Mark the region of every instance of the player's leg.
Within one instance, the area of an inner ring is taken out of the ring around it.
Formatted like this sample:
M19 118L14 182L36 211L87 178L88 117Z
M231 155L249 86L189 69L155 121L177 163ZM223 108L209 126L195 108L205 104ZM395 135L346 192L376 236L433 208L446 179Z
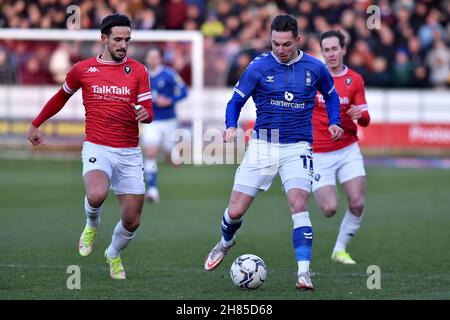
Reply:
M83 178L86 193L85 200L85 207L87 219L87 225L90 227L97 227L100 221L100 215L103 208L103 204L108 195L109 191L109 178L107 174L103 171L99 170L93 170L86 173Z
M213 270L222 262L229 249L236 243L235 235L242 223L243 216L260 190L267 190L270 186L277 171L272 172L266 168L273 162L263 156L259 157L259 152L266 154L267 143L265 142L251 140L244 158L236 173L233 189L228 206L223 214L221 228L222 238L205 258L204 268L208 271Z
M144 149L145 159L144 164L144 168L145 180L147 187L147 192L145 198L151 202L157 203L160 199L159 192L157 185L157 179L158 167L157 160L159 149L159 145L146 145Z
M146 199L152 202L159 202L160 198L159 193L157 186L157 176L158 170L157 159L159 151L159 147L161 143L163 138L163 134L160 121L156 121L150 124L144 124L142 131L142 143L141 143L144 155L144 177L147 188Z
M316 202L323 213L327 217L332 217L336 213L338 206L337 191L335 185L326 185L319 188L314 191L314 195Z
M339 155L334 150L333 152L319 153L314 154L314 177L312 186L312 190L317 204L326 217L332 217L337 212L338 202L336 186L336 173L339 167L338 166Z
M341 150L343 162L338 172L338 179L342 184L347 197L349 207L348 208L341 223L338 236L333 250L332 259L337 262L345 264L354 264L355 262L351 257L347 251L347 247L349 243L359 229L362 221L362 213L364 208L365 196L365 171L362 156L358 144L356 143Z
M312 225L310 219L307 204L311 190L312 180L312 160L311 149L308 144L300 143L285 148L280 156L281 160L280 165L280 175L287 198L293 223L293 245L296 257L298 269L296 287L300 290L311 290L314 288L311 280L310 269L311 256L312 252L313 232Z
M113 279L125 279L126 276L120 255L121 251L126 248L134 237L137 230L140 224L140 216L142 211L144 199L144 195L124 194L117 195L119 200L122 217L118 222L115 227L110 244L105 252L105 256L110 266L110 274Z
M362 213L363 213L365 197L365 176L359 176L343 183L343 187L347 197L349 207L346 211L340 226L339 233L334 247L332 256L335 261L346 264L354 264L355 262L346 251L348 245L359 229L363 218Z
M144 195L124 194L117 195L119 201L122 219L118 221L114 230L112 240L110 245L108 248L108 257L118 257L121 251L127 247L130 241L134 238L135 232L138 228L140 224L140 217L143 207Z
M126 277L120 254L128 245L134 237L136 231L140 224L140 216L143 208L145 189L145 185L143 179L143 172L142 155L139 148L124 149L119 153L117 153L114 165L114 170L111 181L112 186L111 188L116 194L120 204L121 218L116 225L112 237L111 242L105 252L105 256L110 266L110 274L113 279L125 279Z
M92 251L95 238L103 209L103 205L104 201L108 195L109 189L109 180L111 173L108 151L103 147L87 142L83 144L82 158L83 162L83 178L86 195L84 199L84 205L86 217L86 225L80 237L78 248L80 255L85 256L89 255Z
M292 186L287 193L288 202L293 223L293 244L297 261L298 271L297 270L298 277L296 287L301 290L311 290L313 287L309 270L312 252L313 231L307 206L309 191ZM303 185L306 187L310 185L310 181L304 179ZM294 179L287 181L293 183ZM298 182L295 184L298 186Z
M105 172L98 170L93 170L85 174L83 178L85 186L86 194L84 201L84 205L86 217L86 225L80 237L78 249L81 256L87 256L92 252L95 238L103 209L103 204L108 194L109 188L109 178Z
M204 265L205 270L210 271L216 269L223 260L230 248L234 246L236 242L235 235L237 231L241 226L243 216L248 209L259 190L255 188L250 188L241 186L240 190L244 189L247 193L233 190L230 199L228 207L226 208L222 218L221 229L222 236L220 241L215 246L206 257Z

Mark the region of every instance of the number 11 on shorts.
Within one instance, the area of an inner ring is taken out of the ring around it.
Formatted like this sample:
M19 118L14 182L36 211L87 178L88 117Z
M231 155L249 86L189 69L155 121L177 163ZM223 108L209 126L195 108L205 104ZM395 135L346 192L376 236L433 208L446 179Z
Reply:
M301 155L300 157L303 161L303 168L310 171L311 176L313 172L313 160L311 156L309 155Z

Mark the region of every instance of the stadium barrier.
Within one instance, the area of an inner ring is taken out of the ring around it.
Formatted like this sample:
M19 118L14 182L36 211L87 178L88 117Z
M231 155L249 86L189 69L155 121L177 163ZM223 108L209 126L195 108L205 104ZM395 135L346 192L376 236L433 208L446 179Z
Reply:
M366 94L372 122L369 127L360 129L361 146L369 152L394 153L398 151L434 153L443 153L450 154L450 92L446 90L426 90L422 91L400 90L381 90L367 89ZM47 100L58 90L58 86L1 86L0 91L0 148L7 149L27 149L28 145L25 136L29 123L39 112ZM68 150L78 150L84 137L84 110L80 92L77 92L54 118L44 124L43 129L47 139L47 149L53 149L64 148ZM207 88L201 98L203 108L201 125L196 127L201 131L200 136L207 129L214 128L222 130L224 126L224 116L226 105L232 94L232 88ZM180 123L191 131L194 127L193 107L200 97L196 97L191 93L187 99L180 102L177 107ZM250 98L241 114L240 121L243 127L247 129L255 117L255 108L253 102ZM198 132L192 136L199 137Z

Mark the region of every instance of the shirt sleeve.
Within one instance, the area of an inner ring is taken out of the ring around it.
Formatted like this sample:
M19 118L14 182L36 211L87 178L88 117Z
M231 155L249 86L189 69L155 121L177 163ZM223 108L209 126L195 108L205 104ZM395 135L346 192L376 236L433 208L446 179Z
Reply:
M329 126L334 124L341 125L340 114L340 105L339 96L335 88L334 82L332 77L330 73L323 63L320 70L320 78L318 82L318 88L317 88L324 98L329 122Z
M187 87L185 83L178 73L177 74L174 70L171 75L172 77L171 76L173 83L173 96L172 98L174 103L179 102L177 101L181 100L187 96Z
M361 108L362 114L361 118L358 119L358 124L364 127L368 126L370 122L370 116L368 111L368 107L365 96L365 86L364 81L362 77L358 77L358 78L355 95L354 100L354 105Z
M362 78L358 77L355 94L354 99L354 105L359 106L361 107L362 111L366 111L368 110L367 105L365 94L365 86L364 81Z
M69 100L72 95L67 93L61 88L46 104L36 118L32 121L32 125L38 128L47 120L56 114L64 107L65 103Z
M73 95L81 86L80 71L80 67L79 63L77 63L70 69L66 77L66 79L63 85L63 90L68 94Z
M239 80L236 84L233 90L233 94L230 100L227 105L225 118L226 128L232 127L237 128L237 124L240 114L241 110L245 103L252 94L258 82L257 70L253 64L251 63L244 72Z
M145 66L143 72L141 72L138 80L137 99L137 103L140 103L147 100L151 100L152 98L150 87L150 81L147 69Z
M137 98L137 104L141 104L147 111L150 117L143 123L150 123L154 120L154 115L152 103L152 98L150 86L150 81L148 73L147 68L144 67L142 72L140 73L138 81Z
M63 108L65 104L70 98L81 86L79 67L79 62L70 69L66 76L66 79L62 87L45 105L41 111L38 115L32 122L32 126L38 127L47 120L54 116L56 114Z

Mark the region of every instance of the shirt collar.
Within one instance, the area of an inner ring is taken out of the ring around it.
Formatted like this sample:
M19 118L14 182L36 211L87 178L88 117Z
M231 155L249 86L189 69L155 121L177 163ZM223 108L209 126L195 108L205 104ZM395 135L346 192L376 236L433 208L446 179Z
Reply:
M149 74L151 77L155 77L160 74L163 70L163 66L161 65L159 66L154 70L153 71L149 69Z
M345 64L343 67L343 70L337 73L333 73L329 72L331 73L333 77L338 77L346 75L348 72L348 68Z
M126 57L121 61L118 62L105 60L100 58L100 56L99 54L96 58L97 62L104 64L114 65L118 65L126 62L127 61L127 57Z
M278 57L277 57L273 51L271 51L271 54L277 62L284 65L288 65L288 66L293 64L297 62L301 59L303 55L303 51L299 50L296 51L299 53L297 57L285 63L286 62L281 62Z

